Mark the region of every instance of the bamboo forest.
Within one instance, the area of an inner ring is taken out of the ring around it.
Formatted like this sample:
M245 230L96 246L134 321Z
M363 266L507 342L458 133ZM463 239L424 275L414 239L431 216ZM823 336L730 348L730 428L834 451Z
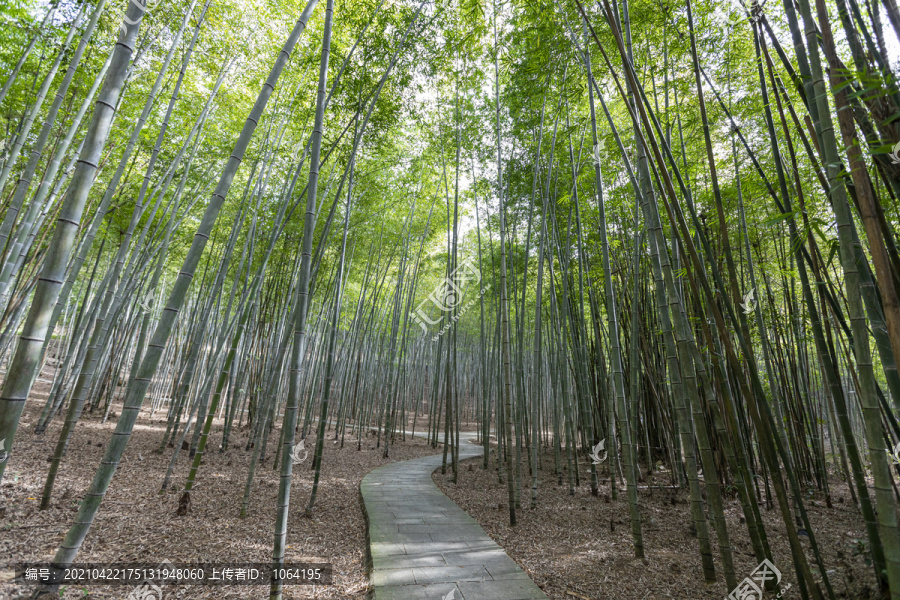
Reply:
M887 0L3 0L0 14L0 600L73 599L606 600L900 599L900 3Z

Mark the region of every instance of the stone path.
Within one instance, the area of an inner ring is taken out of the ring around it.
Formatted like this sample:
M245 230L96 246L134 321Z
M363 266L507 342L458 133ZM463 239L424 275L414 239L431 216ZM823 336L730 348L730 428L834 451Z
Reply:
M455 504L434 485L430 474L442 464L442 455L437 455L389 464L374 470L362 478L361 489L369 524L369 543L372 560L371 580L374 588L374 600L547 600L547 596L484 531L477 522ZM461 435L460 460L481 455L483 447L467 443L467 436Z

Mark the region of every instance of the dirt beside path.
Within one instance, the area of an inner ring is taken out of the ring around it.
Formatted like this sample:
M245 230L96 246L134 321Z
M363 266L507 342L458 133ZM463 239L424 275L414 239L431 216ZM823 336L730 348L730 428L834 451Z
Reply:
M543 454L536 509L530 509L531 481L527 465L523 464L521 509L517 511L518 525L509 527L506 482L500 484L493 453L489 470L483 470L481 457L462 462L456 486L450 480L451 474L434 473L434 481L454 502L467 511L543 590L553 600L639 600L643 599L720 600L728 595L714 538L712 546L720 581L709 587L705 586L687 492L661 488L640 490L645 560L634 559L629 511L624 490L612 502L608 479L601 480L598 498L590 495L588 464L581 465L582 485L569 496L568 473L563 473L563 485L557 485L551 452ZM804 500L837 598L878 599L863 521L845 486L832 478L832 508L826 508L823 496L813 490ZM779 510L760 507L777 568L793 587L781 596L786 600L801 598ZM737 498L726 499L726 515L738 582L749 576L757 566ZM660 472L639 486L670 486L670 472ZM814 575L818 573L811 552L807 552ZM800 537L805 547L809 549L808 537Z
M234 431L229 452L218 453L223 424L215 424L193 494L190 513L182 517L176 516L180 493L190 467L187 450L180 453L169 491L161 494L160 489L173 449L157 454L166 426L164 412L151 418L147 409L140 416L123 459L76 562L157 564L166 559L174 563L234 563L267 562L271 559L279 473L272 470L272 450L281 430L276 428L270 435L267 462L258 467L247 518L238 517L252 451L245 450L249 430ZM311 458L294 470L286 562L321 561L333 563L333 584L329 586L285 586L285 598L363 599L369 584L365 571L365 526L358 484L366 473L385 463L436 453L423 440L409 436L391 446L389 459L384 459L373 435L363 438L361 451L357 451L355 432L347 431L343 448L334 443L333 427L324 444L323 470L313 520L302 517L312 486ZM62 425L58 417L41 437L32 432L47 395L48 385L39 382L22 418L14 452L0 488L0 568L22 562L49 562L76 515L77 508L100 462L115 425L115 418L101 425L102 415L86 413L76 428L55 485L51 507L45 511L38 510L47 468ZM204 599L268 598L268 586L200 586L168 588L162 598ZM132 587L91 585L63 590L62 599L126 599ZM25 588L0 581L0 600L13 597ZM308 435L305 446L314 449L315 434ZM120 405L113 405L112 412L121 414Z

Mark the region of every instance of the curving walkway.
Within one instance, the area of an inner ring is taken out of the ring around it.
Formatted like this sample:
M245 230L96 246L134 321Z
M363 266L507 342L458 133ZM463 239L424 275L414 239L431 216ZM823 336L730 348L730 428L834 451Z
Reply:
M442 456L438 455L393 463L373 470L362 479L361 490L368 519L370 552L372 559L371 578L375 600L547 600L547 596L485 532L478 524L435 486L431 477L433 471L441 466ZM460 460L482 455L482 446L465 443L473 436L461 434Z

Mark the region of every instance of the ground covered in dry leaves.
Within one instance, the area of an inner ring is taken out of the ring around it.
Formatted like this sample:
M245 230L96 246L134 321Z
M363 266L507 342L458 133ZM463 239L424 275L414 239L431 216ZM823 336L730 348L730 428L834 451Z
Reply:
M704 583L686 493L663 489L641 490L645 560L634 560L625 494L611 501L608 480L602 480L599 497L591 496L586 478L572 497L552 472L552 455L543 455L537 509L530 510L530 477L523 472L523 509L518 511L519 525L509 528L505 485L499 483L495 462L483 471L480 458L462 463L457 486L436 472L437 484L478 522L554 600L641 599L645 598L720 599L728 593L723 582L707 588ZM159 492L173 449L156 454L165 429L165 414L142 412L120 466L76 562L85 563L265 563L271 559L278 476L272 468L272 449L279 430L271 433L267 462L258 468L247 518L238 517L252 451L245 450L248 429L236 430L228 453L218 453L222 423L215 424L187 516L177 516L180 492L190 466L186 450L180 454L169 491ZM31 433L48 393L48 384L39 382L23 416L14 450L0 489L0 600L15 597L26 589L3 580L17 562L48 562L64 537L111 437L115 419L101 424L102 415L85 413L77 427L58 476L50 509L41 512L38 507L51 455L62 424L58 417L41 437ZM302 516L312 487L312 470L295 467L286 562L318 561L333 564L332 586L285 586L285 598L363 599L369 590L365 564L365 523L358 486L364 474L385 463L437 453L420 439L397 440L386 460L373 435L363 438L361 452L349 430L342 449L330 430L325 446L323 469L313 519ZM835 508L826 508L821 497L812 492L807 504L836 594L842 598L873 598L874 576L868 562L863 524L845 486L831 490ZM268 586L168 586L163 598L199 599L268 598ZM727 513L739 581L756 567L736 498L728 500ZM777 509L763 512L776 563L788 583L797 584ZM60 597L70 599L123 599L132 587L92 585L62 590ZM669 486L669 474L663 471L641 485ZM305 447L314 448L315 435L308 436ZM801 597L795 587L784 598ZM418 421L418 431L425 430L425 420Z
M233 431L230 451L220 455L221 423L214 426L193 494L189 515L176 517L180 493L190 467L187 450L180 453L169 491L159 493L173 450L155 454L165 432L165 413L149 418L149 411L143 411L121 463L76 562L83 563L137 563L157 565L165 559L175 563L250 563L271 561L279 473L272 469L272 447L278 440L279 428L270 433L267 462L257 469L247 518L241 519L239 513L252 452L244 450L249 430ZM285 585L285 598L362 599L369 589L365 567L365 524L358 485L365 474L384 463L436 453L421 439L396 440L385 460L372 435L363 439L361 452L348 429L343 449L333 443L333 428L324 445L323 467L313 519L303 517L312 486L311 458L294 470L285 562L319 561L333 564L333 583L329 586ZM44 482L62 422L58 417L41 437L31 432L47 397L47 384L38 383L21 421L14 451L0 489L0 572L17 563L50 561L72 522L111 437L116 420L101 424L102 415L85 413L76 429L56 481L51 507L45 511L38 510ZM163 598L202 599L268 598L268 586L196 586L165 589ZM121 599L127 597L133 587L92 585L63 590L62 599ZM26 589L0 580L0 599L8 600ZM315 434L306 437L306 449L314 448ZM120 406L113 405L113 413L120 413Z
M639 490L645 559L634 559L628 503L624 491L612 502L606 467L600 467L599 496L592 497L588 477L589 464L581 463L582 485L569 495L568 472L564 470L563 485L557 485L552 452L543 453L536 509L530 509L531 478L526 465L522 474L521 509L517 511L517 525L510 528L506 482L500 483L493 453L488 471L483 469L481 457L462 462L455 486L448 475L434 474L434 480L447 495L477 520L489 535L522 567L552 600L722 599L730 594L719 571L719 582L709 587L704 583L697 540L694 536L688 492L660 488ZM837 598L877 599L874 573L869 561L864 523L846 487L832 479L832 508L827 508L821 495L811 490L805 504ZM785 600L801 598L787 538L777 505L771 510L760 507L776 566L793 588L782 593ZM726 517L733 547L736 575L739 582L757 567L737 497L726 500ZM670 486L670 472L659 472L649 479L645 476L639 486ZM811 551L807 553L812 570L817 574ZM715 544L713 548L717 569L721 568ZM809 549L808 537L800 537L805 547Z

